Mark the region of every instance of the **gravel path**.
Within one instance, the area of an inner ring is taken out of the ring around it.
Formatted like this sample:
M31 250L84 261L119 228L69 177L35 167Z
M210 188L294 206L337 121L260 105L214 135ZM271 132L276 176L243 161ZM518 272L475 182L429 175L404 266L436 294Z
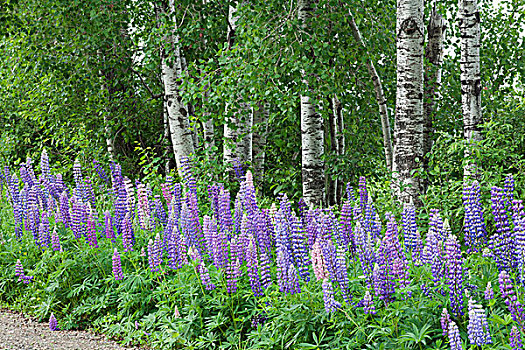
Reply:
M3 309L0 312L0 349L5 350L74 350L78 349L117 350L131 349L122 347L113 342L104 339L104 336L99 336L83 331L50 331L47 323L40 323L7 310Z

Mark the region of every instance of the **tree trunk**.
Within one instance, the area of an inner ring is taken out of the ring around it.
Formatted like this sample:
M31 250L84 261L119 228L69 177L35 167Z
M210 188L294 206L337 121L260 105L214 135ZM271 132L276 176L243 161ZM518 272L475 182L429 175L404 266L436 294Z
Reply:
M223 159L224 163L229 165L239 160L245 166L252 162L252 138L253 116L252 112L246 103L241 102L238 110L233 110L233 116L226 118L224 129L224 134ZM232 49L235 43L237 24L239 17L237 14L238 8L241 4L237 1L235 6L229 5L228 20L228 31L227 36L228 48Z
M479 49L480 51L480 16L477 4L477 0L459 0L459 20L461 57L460 62L463 122L464 126L464 136L468 144L465 152L466 164L464 168L464 176L465 180L472 178L478 178L479 174L479 164L476 162L473 150L476 145L482 138L480 127L482 122L481 103L481 89L480 66Z
M329 117L330 133L330 141L331 153L339 160L342 153L341 152L341 141L342 131L340 127L340 119L342 119L342 107L340 102L335 95L331 100L331 106L332 112ZM339 189L340 181L332 176L327 180L327 188L326 195L328 205L333 205L337 204L338 198Z
M345 156L345 144L344 125L344 121L342 111L342 106L339 100L335 96L336 102L337 122L337 126L338 134L336 135L338 147L338 154L341 156ZM336 203L341 203L344 191L345 185L342 179L340 177L337 181L337 186Z
M324 166L321 158L324 153L324 134L323 119L321 115L316 111L316 107L311 103L311 97L301 94L300 100L301 122L302 158L302 179L303 197L305 202L309 207L321 205L324 201ZM312 14L311 0L298 0L298 17L304 31L308 31L308 22ZM304 84L307 85L306 78Z
M181 157L190 157L194 152L193 138L187 111L184 107L180 94L180 77L182 74L182 61L179 43L179 37L175 34L168 36L168 41L172 44L169 48L174 53L168 58L166 47L162 50L161 65L165 94L165 98L168 115L168 120L173 149L177 166L178 173L182 176L180 164ZM173 0L169 1L171 16L174 16L175 12ZM169 58L174 61L172 65Z
M421 191L420 178L414 174L419 169L423 154L423 44L424 38L423 15L423 0L397 0L397 22L396 26L397 40L397 83L396 106L395 135L395 143L393 155L393 184L394 190L399 200L404 203L413 203L420 206L419 195Z
M254 176L256 183L260 186L264 179L266 138L267 138L269 114L269 105L259 102L257 108L253 108L253 117L254 129L252 142L253 144L253 162Z
M171 171L170 160L169 154L170 154L171 147L170 142L169 119L168 114L167 107L165 102L163 102L163 122L164 132L163 143L166 150L165 167L165 174L167 175Z
M366 64L373 83L380 114L381 122L382 126L383 142L386 164L388 171L392 171L393 147L392 148L391 130L386 97L385 97L381 80L375 68L374 64L366 52ZM353 16L349 10L349 21L354 38L362 48L366 51L366 47Z
M434 5L427 29L428 41L425 51L426 63L424 78L425 93L424 98L424 120L423 143L423 165L426 172L428 171L428 154L430 153L432 145L433 123L435 112L435 101L438 97L438 92L441 85L441 68L443 60L444 41L444 37L446 26L445 22L441 15L437 12ZM427 180L424 184L424 192L428 186Z

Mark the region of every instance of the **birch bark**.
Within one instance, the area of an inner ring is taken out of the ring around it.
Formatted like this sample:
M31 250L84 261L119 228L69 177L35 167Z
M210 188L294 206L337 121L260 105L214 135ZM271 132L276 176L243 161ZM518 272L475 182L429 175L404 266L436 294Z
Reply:
M388 170L392 172L393 151L391 133L391 129L387 104L387 100L385 96L381 80L377 72L374 64L367 53L366 58L366 65L372 81L376 95L376 99L379 109L382 127L383 143L386 165ZM353 36L359 45L366 51L366 46L353 16L349 10L349 16L348 16Z
M477 0L459 0L459 20L461 57L460 61L463 122L464 126L464 136L467 142L467 147L465 151L466 164L464 168L464 179L477 178L479 175L478 165L475 159L473 150L476 145L482 138L480 127L482 122L481 99L481 87L480 64L480 14L478 9Z
M444 42L444 38L446 27L443 17L438 13L435 7L431 11L430 20L427 29L428 42L425 50L426 64L424 76L424 120L423 143L423 165L426 172L428 169L428 159L426 155L431 151L432 144L433 122L435 111L435 101L438 97L438 92L441 85L441 73L443 60ZM426 182L423 187L429 187Z
M168 40L171 45L163 48L161 58L161 67L163 79L166 105L168 116L168 121L172 143L174 153L178 172L182 176L180 164L181 157L190 157L194 152L193 138L187 111L184 106L180 94L180 78L182 74L182 59L179 44L179 37L175 34L168 35ZM173 0L169 0L169 7L170 15L174 16L175 12ZM172 51L172 55L167 54L167 47ZM172 22L176 25L176 19Z
M324 153L324 134L323 119L321 115L316 111L316 107L312 104L310 96L302 94L300 98L301 124L302 156L302 179L303 197L306 204L310 207L321 205L324 201L324 188L325 182L324 169L324 165L321 157ZM304 31L308 31L308 22L312 14L311 0L298 0L298 17Z
M423 44L424 38L423 15L423 0L397 0L397 21L396 25L397 41L397 85L396 102L395 141L393 156L393 184L394 190L399 200L404 203L420 204L419 195L421 191L421 181L414 173L418 170L423 154Z

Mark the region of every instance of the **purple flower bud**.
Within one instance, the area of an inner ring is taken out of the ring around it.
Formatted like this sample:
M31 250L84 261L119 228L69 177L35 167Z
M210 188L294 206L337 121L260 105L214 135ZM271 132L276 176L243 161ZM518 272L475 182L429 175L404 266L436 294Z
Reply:
M51 315L49 319L49 327L51 331L57 331L59 330L57 321L53 313L51 313Z
M444 308L441 316L440 321L443 332L443 336L446 337L448 334L448 327L451 321L450 315L449 314L446 308Z
M124 252L133 251L133 233L132 226L129 214L127 212L121 224L122 238L124 250Z
M55 227L52 233L51 238L52 247L54 251L60 251L61 249L61 247L59 237L57 232L56 227Z
M367 314L375 315L377 313L376 312L372 297L369 291L367 290L365 293L363 300L363 304L364 312Z
M484 296L486 300L489 300L494 299L494 292L490 280L487 284L486 288L484 292Z
M324 279L322 285L323 295L323 299L325 307L326 312L328 313L337 311L337 309L341 308L341 304L335 300L334 295L334 293L332 285L329 281L328 279Z
M462 308L463 304L463 266L462 268L463 260L461 254L459 243L456 236L452 234L450 234L445 244L445 251L446 255L445 264L447 273L445 282L449 286L452 314L458 317L463 314Z
M116 281L119 281L123 279L123 274L121 264L121 258L119 253L118 252L117 247L116 249L115 247L114 252L112 259L112 268L114 277Z

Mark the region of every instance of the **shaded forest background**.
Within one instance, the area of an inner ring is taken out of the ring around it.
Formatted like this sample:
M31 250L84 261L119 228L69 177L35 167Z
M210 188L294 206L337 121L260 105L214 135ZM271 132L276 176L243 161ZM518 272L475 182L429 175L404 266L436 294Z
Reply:
M392 127L394 123L396 99L396 2L388 0L344 1L317 0L314 4L307 34L302 29L295 2L273 1L220 2L216 1L176 1L170 13L168 2L99 0L80 1L46 0L2 0L0 51L0 150L2 162L18 164L28 157L38 158L43 148L47 149L52 165L70 177L74 158L88 164L95 159L105 164L112 158L121 163L125 174L150 180L174 170L176 164L166 123L161 61L175 62L173 43L166 38L176 35L185 66L179 77L181 100L187 108L195 149L195 164L201 182L222 181L230 165L223 162L224 126L233 115L244 123L249 112L264 107L266 114L249 128L254 140L253 159L243 165L254 170L262 195L271 196L284 192L295 201L301 197L301 159L300 96L305 93L315 102L324 121L324 144L325 190L338 183L339 189L328 204L340 201L345 183L357 184L359 176L365 176L389 190L390 172L385 163L381 122L373 85L366 66L367 58L372 61L382 81ZM481 96L483 109L482 140L475 151L487 183L497 181L507 173L523 173L525 149L525 44L523 39L525 4L519 0L494 2L483 0L479 2L481 22ZM416 175L429 184L424 202L442 201L457 195L463 178L464 151L459 60L459 38L456 1L426 2L424 18L426 25L433 6L445 18L446 30L441 82L433 116L432 149L426 156L428 171L418 170ZM333 131L334 95L339 100L342 119L342 130ZM355 41L349 22L352 15L361 32L365 49ZM229 11L232 4L236 5L235 41L231 37L231 17ZM211 121L214 127L212 137L207 137L205 123ZM256 164L258 155L265 153L264 165ZM341 150L337 138L345 140Z

